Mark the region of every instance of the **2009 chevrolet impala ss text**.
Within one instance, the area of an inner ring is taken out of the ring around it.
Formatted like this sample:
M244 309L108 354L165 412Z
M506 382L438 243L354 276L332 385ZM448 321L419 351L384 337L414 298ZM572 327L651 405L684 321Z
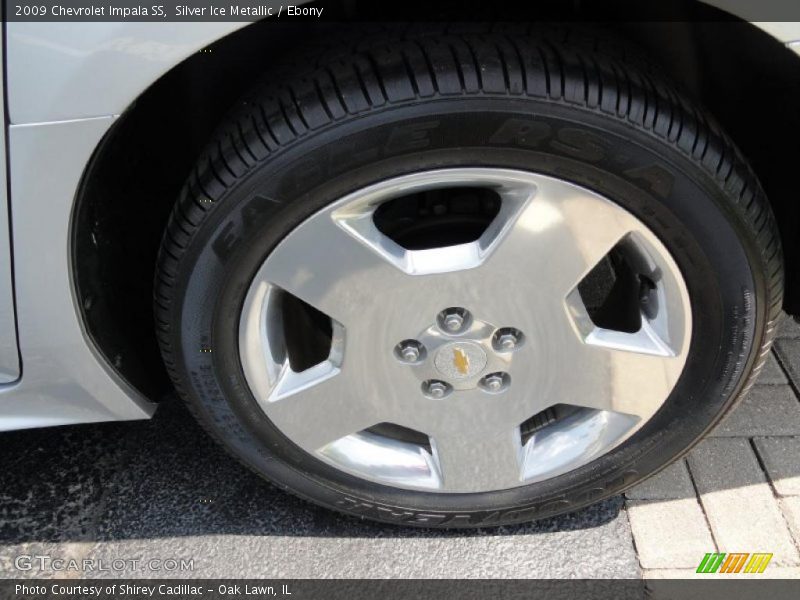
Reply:
M164 6L157 4L146 6L95 6L75 7L56 4L49 7L49 15L53 17L94 18L107 17L125 19L133 17L165 17L167 14ZM47 6L42 5L38 6L16 5L14 16L44 16L48 14ZM177 16L191 16L190 13L182 13Z
M800 133L800 23L740 20L734 0L682 1L673 21L645 19L645 3L607 2L602 26L585 3L566 3L580 24L541 22L540 5L497 5L493 14L514 15L514 24L464 19L463 7L436 7L434 23L423 26L375 16L398 3L344 2L242 5L232 1L169 5L165 18L92 23L8 22L5 89L9 127L0 130L9 173L0 172L11 205L0 213L0 430L151 417L165 394L178 394L205 429L251 470L289 492L350 515L418 527L500 526L569 512L622 492L681 457L733 409L762 369L783 312L800 316L800 214L795 195Z

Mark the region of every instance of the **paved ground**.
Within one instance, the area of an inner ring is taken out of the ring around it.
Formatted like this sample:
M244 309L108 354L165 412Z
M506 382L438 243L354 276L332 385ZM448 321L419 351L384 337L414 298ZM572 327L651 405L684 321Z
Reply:
M757 383L743 402L721 425L685 459L626 494L626 512L632 531L640 565L648 578L693 576L701 557L707 552L767 552L775 554L766 573L778 577L800 577L800 405L798 393L800 386L800 326L786 318L772 353Z
M786 323L765 371L743 406L685 460L626 495L594 506L577 514L518 527L449 533L382 526L335 515L280 492L243 469L200 431L177 400L166 401L153 421L0 434L0 577L80 576L78 572L29 565L24 556L42 555L57 559L94 560L86 565L110 567L113 559L125 560L123 571L84 572L87 576L296 577L654 577L690 575L706 551L772 552L775 556L766 574L800 578L800 401L800 327ZM149 561L194 560L193 569L176 573Z

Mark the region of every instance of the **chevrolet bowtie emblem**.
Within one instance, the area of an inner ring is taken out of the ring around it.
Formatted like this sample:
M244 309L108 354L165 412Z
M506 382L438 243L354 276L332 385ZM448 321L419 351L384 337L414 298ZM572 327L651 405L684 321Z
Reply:
M467 375L469 372L469 359L465 352L460 348L456 347L453 351L453 364L460 374Z

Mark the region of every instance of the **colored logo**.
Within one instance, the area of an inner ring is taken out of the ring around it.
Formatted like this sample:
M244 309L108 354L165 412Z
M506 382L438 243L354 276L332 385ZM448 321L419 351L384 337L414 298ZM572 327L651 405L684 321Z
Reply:
M480 344L470 341L448 342L440 347L435 356L434 363L437 370L449 381L450 378L458 380L468 379L477 375L485 368L488 359L486 353Z
M470 367L469 359L466 353L461 348L457 347L453 351L453 364L457 371L463 375L467 375L469 372L469 365Z
M700 573L709 574L724 573L763 573L766 568L773 557L773 553L706 553L695 572Z

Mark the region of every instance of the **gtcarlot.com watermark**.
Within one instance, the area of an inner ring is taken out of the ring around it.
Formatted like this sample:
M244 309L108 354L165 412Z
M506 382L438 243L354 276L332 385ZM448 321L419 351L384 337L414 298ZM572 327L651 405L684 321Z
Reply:
M100 572L123 572L146 571L167 573L193 571L195 567L194 559L174 558L146 558L78 559L36 554L38 555L20 555L14 558L14 566L21 571L60 572L77 572L81 573Z

